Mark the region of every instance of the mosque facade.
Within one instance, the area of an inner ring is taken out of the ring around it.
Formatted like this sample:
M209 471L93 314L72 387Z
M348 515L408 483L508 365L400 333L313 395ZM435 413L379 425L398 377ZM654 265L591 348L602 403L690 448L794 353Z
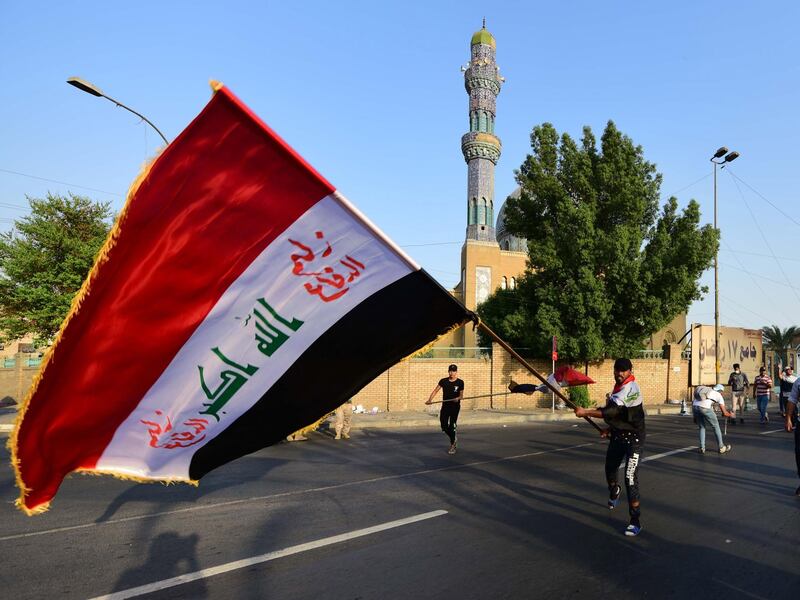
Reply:
M461 252L460 281L451 292L470 310L474 310L497 289L515 288L517 280L525 271L527 258L527 241L514 236L505 228L505 203L500 208L495 221L495 200L494 195L495 167L501 156L502 144L495 131L497 97L505 80L500 74L496 59L496 41L483 23L483 27L472 36L470 46L470 61L462 67L465 88L468 95L469 131L461 137L461 150L467 165L466 233ZM650 349L660 349L663 341L673 343L682 336L686 328L685 312L663 329L651 336L646 345ZM470 324L447 334L437 342L436 347L473 348L478 345L476 333ZM520 192L518 187L511 196L518 196Z

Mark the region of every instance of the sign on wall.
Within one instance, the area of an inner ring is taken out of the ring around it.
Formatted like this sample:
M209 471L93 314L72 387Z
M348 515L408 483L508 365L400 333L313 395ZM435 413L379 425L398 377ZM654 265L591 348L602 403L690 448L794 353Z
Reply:
M726 327L720 327L720 383L727 384L729 374L733 371L733 364L737 362L751 383L758 374L758 368L764 364L762 341L762 331L758 329L749 329ZM691 386L716 384L716 374L715 363L717 356L715 340L715 329L713 325L692 324Z

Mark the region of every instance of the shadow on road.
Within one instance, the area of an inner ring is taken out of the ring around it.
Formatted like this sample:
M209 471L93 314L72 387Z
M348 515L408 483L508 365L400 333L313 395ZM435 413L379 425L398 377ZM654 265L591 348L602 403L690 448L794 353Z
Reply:
M184 536L174 532L167 532L160 534L151 541L146 561L142 565L123 572L113 587L113 591L120 591L141 586L145 582L149 582L171 578L182 574L194 572L200 570L197 555L197 545L200 537L196 534ZM193 598L205 598L207 594L205 581L199 580L191 584L191 593ZM171 592L170 597L175 597Z

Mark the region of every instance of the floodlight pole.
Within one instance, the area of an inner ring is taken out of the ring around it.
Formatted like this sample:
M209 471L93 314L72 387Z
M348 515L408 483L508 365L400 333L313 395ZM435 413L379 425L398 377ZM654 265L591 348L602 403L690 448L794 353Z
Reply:
M719 322L719 296L718 273L718 261L719 245L714 255L714 275L715 319L715 384L720 384L720 375L721 365L720 360L721 352ZM713 165L713 197L714 227L718 232L717 219L717 166L720 165L723 169L725 164L734 161L740 154L735 151L729 153L726 147L720 147L710 159Z
M160 136L167 146L169 142L159 129L148 119L143 115L118 101L105 94L98 88L89 82L76 77L67 78L67 83L85 92L98 97L104 97L118 106L125 109L139 117L153 128Z

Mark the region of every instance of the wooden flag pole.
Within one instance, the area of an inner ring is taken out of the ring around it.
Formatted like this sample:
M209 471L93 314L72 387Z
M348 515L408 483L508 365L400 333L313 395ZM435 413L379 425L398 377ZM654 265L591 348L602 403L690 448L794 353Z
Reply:
M508 390L503 390L505 391L500 391L491 393L467 397L462 398L461 401L471 400L490 397L501 396L506 394L514 393ZM431 401L431 404L446 402L455 401L453 400L441 400L437 401Z
M531 373L542 382L556 395L560 398L570 407L574 409L578 407L568 399L561 391L557 389L529 364L503 340L488 327L482 320L478 319L477 324L481 329L502 347ZM590 424L601 433L604 430L588 417L582 417Z

